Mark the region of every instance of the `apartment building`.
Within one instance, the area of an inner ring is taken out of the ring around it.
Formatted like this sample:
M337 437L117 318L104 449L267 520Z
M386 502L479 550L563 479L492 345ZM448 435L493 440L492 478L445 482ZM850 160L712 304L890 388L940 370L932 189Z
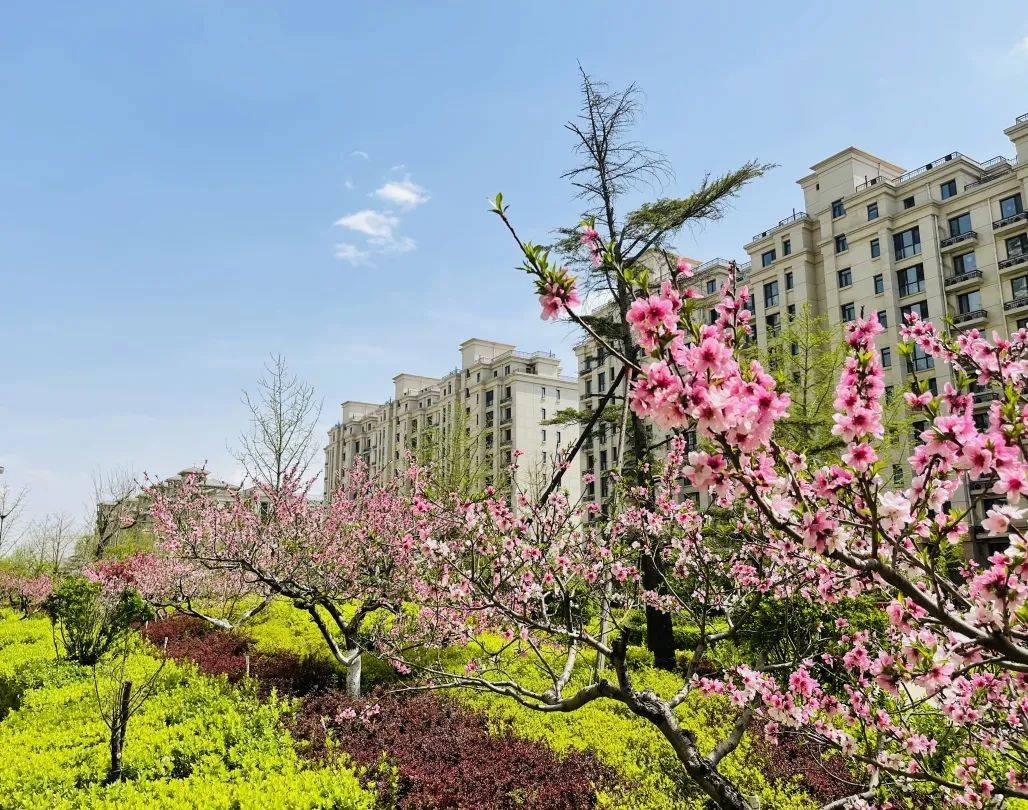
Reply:
M401 373L394 377L394 396L384 403L342 402L341 420L330 429L325 454L325 488L327 497L345 480L347 472L359 458L375 473L390 478L406 469L408 451L417 452L419 443L431 440L447 444L455 431L464 431L476 466L485 483L506 486L506 471L515 449L523 452L518 461L517 487L526 491L539 491L549 482L555 463L578 439L578 426L547 424L563 408L579 408L578 378L562 376L559 358L549 352L523 353L510 344L474 338L460 344L460 365L440 378ZM562 484L576 500L580 491L580 472L576 461L565 474Z
M584 485L584 497L600 506L600 514L604 514L615 492L609 474L618 469L624 449L621 445L620 426L611 425L601 420L580 452L582 473L591 473L596 480ZM590 411L597 406L615 380L620 369L620 362L609 354L594 338L588 336L574 347L578 366L579 392L583 410ZM701 263L688 259L694 266L693 275L690 279L680 278L679 287L692 286L701 296L694 304L705 320L713 321L716 317L714 307L729 273L729 260L718 258ZM653 286L657 287L668 277L666 261L648 263L654 272ZM646 424L650 445L659 445L669 435L652 424ZM606 304L591 314L601 316L605 314L614 319L615 313L612 304ZM624 401L624 386L613 399L614 406L621 406ZM738 277L744 281L750 267L746 264L738 267ZM693 433L686 435L687 441L696 442Z
M888 394L905 390L913 373L939 391L951 375L918 350L908 360L898 353L898 328L909 311L941 324L949 318L957 329L976 328L1006 336L1028 324L1028 115L1022 115L1003 132L1010 138L1014 155L979 161L956 151L909 170L852 146L819 162L798 182L803 192L805 210L791 214L744 246L751 259L749 283L754 295L756 338L762 347L804 303L836 326L874 311L887 330L879 341ZM899 458L891 471L899 483L908 475ZM979 398L979 419L984 420L990 395L984 391ZM968 550L980 555L990 545L984 541Z

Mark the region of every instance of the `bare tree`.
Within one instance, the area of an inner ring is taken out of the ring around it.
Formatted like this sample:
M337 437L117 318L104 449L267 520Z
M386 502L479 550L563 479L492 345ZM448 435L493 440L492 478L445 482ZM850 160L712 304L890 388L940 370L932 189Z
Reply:
M289 472L302 476L308 471L318 448L312 438L321 413L321 403L316 401L314 388L290 373L285 360L281 355L273 355L265 368L265 375L258 380L256 393L244 392L243 399L251 414L250 427L241 436L237 458L252 481L278 489Z
M65 513L53 513L43 517L30 528L29 553L36 573L58 574L76 543L73 521Z
M122 532L132 528L138 524L145 507L138 497L141 491L135 476L129 471L117 470L106 473L94 472L92 508L93 532L89 539L88 558L95 560L102 559Z
M19 536L18 527L20 519L23 515L28 491L25 487L16 491L5 485L0 484L0 557L15 543Z
M631 138L641 110L641 93L634 84L615 91L581 71L582 106L578 117L565 125L573 136L580 163L564 174L586 205L584 216L595 222L595 228L610 245L610 253L594 268L582 252L579 227L560 229L559 250L585 271L586 288L609 295L612 311L594 316L583 316L582 321L628 366L637 366L639 357L626 316L634 295L616 268L621 267L647 274L655 266L666 265L670 272L677 260L670 241L686 226L718 220L726 213L730 202L746 184L764 174L772 166L753 161L717 177L705 174L698 188L686 197L660 197L624 214L619 211L627 197L655 190L659 193L674 177L667 157ZM627 484L638 483L652 492L652 448L646 425L632 412L624 423L623 474ZM670 615L647 607L647 644L659 667L674 667L674 646ZM664 579L655 561L646 556L641 560L645 587L660 590ZM625 408L627 388L622 388L620 407Z

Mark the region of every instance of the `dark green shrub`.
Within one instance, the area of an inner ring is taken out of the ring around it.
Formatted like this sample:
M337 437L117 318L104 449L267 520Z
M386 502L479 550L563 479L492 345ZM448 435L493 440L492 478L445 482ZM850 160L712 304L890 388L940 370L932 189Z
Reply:
M55 633L61 640L66 655L69 659L85 665L95 664L129 629L133 623L147 620L153 616L153 610L136 591L127 589L117 594L82 576L72 576L63 580L44 604L44 610L52 621Z

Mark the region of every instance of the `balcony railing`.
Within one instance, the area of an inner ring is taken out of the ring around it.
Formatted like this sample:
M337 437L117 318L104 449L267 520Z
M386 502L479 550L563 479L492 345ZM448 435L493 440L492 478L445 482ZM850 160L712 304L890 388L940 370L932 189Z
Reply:
M952 152L922 166L907 172L895 178L892 182L897 185L904 183L944 163L951 161L956 158L961 157L968 159L959 152Z
M1028 113L1018 116L1015 120L1015 124L1020 123L1027 121L1028 121Z
M977 239L978 235L976 231L971 230L966 232L950 236L945 238L940 241L940 248L945 248L959 243L965 241Z
M977 279L981 279L983 275L981 270L972 270L960 274L951 276L945 279L945 286L948 287L956 286L963 283Z
M806 213L802 211L794 214L780 221L776 225L761 233L755 235L751 241L756 241L766 237L785 226L795 222L810 219Z
M953 314L953 324L958 324L985 319L987 316L987 311L983 309L980 309L967 312Z
M1028 307L1028 296L1022 296L1004 303L1004 310L1008 311L1024 307Z
M998 398L998 392L991 390L987 390L983 391L978 391L973 394L975 404L980 404L993 401Z
M993 229L999 229L1004 228L1022 221L1028 221L1028 211L1021 211L993 222Z
M879 175L860 184L855 187L855 192L859 192L876 185L886 183L891 185L894 181L888 179L880 175Z
M1012 169L1017 165L1017 160L1004 159L994 166L994 170L987 173L980 179L964 185L965 191L987 184L1007 176Z
M1011 256L999 262L999 268L1003 269L1021 264L1027 262L1028 262L1028 253L1024 253L1019 255Z

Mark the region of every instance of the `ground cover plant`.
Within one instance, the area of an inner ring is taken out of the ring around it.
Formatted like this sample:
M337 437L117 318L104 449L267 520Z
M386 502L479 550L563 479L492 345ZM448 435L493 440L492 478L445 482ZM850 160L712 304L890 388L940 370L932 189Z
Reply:
M132 721L134 725L125 749L125 781L106 786L108 731L97 712L89 668L55 657L50 624L45 618L22 620L7 614L0 617L0 751L0 800L4 808L140 807L205 807L373 808L374 792L361 786L356 770L337 760L327 759L316 766L297 755L291 736L279 720L286 706L277 700L256 701L255 696L200 673L188 665L169 663L161 674L160 689ZM151 672L155 658L143 648L133 654L132 670Z

